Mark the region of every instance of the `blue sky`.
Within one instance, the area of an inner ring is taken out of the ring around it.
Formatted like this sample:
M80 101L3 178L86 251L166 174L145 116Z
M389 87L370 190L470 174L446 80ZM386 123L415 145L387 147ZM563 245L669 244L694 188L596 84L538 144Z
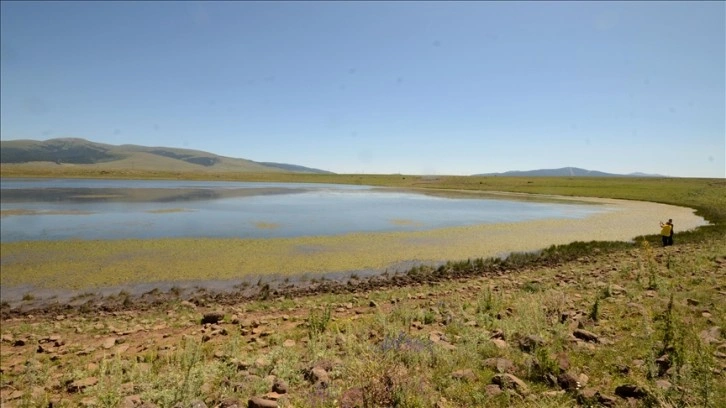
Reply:
M726 177L726 7L722 2L161 2L1 2L1 73L0 136L3 140L78 137L104 143L192 148L232 157L297 164L342 173L470 174L571 166L616 173L644 172L683 177Z

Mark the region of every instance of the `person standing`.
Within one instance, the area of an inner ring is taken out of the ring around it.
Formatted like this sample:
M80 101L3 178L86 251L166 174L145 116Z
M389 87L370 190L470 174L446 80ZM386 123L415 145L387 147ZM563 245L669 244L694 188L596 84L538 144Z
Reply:
M667 223L660 222L662 243L663 247L667 246L669 244L670 236L672 229L672 228L671 224Z
M673 245L674 226L672 220L673 219L669 219L667 223L669 226L670 224L670 231L669 238L667 244L669 246Z

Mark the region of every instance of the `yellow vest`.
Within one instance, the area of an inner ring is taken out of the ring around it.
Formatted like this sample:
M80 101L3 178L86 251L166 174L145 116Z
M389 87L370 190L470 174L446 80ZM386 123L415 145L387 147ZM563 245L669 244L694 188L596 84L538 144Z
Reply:
M661 234L663 236L670 236L670 232L672 227L668 224L664 224L662 227Z

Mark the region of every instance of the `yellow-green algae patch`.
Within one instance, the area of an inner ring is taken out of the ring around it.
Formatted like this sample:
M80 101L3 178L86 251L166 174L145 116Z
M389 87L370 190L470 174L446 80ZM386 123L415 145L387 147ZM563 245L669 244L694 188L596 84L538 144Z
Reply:
M393 225L402 226L421 226L424 224L413 220L407 219L392 219L388 221Z
M67 210L60 211L48 210L19 209L10 209L8 210L0 210L0 217L15 216L40 215L87 215L94 213L89 211Z
M261 229L276 229L280 227L280 224L275 223L263 222L255 222L254 224L256 228Z
M159 214L167 213L188 212L192 212L193 210L181 208L171 208L169 209L159 209L145 211L148 213Z
M432 262L494 256L516 251L532 251L554 244L564 244L575 241L608 240L629 240L640 235L658 233L662 218L674 218L681 232L705 224L691 209L660 204L613 200L597 200L609 210L583 219L552 219L514 223L490 224L412 232L372 233L358 233L334 236L258 239L160 239L38 241L0 243L0 284L9 286L28 284L38 287L78 289L146 282L215 279L241 279L269 275L286 276L370 269L381 270L406 261Z

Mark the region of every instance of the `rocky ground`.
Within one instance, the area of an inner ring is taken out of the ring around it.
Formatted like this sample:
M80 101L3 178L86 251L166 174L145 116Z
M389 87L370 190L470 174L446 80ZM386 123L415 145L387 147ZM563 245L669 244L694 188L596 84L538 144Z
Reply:
M32 310L3 306L0 351L0 397L3 407L37 406L202 407L332 407L611 406L726 406L726 344L724 332L726 300L726 244L722 241L658 248L642 245L614 253L593 253L570 262L486 267L473 262L412 271L403 275L316 282L303 286L267 285L232 293L153 291L137 297L126 294L105 298L79 297L69 303Z

